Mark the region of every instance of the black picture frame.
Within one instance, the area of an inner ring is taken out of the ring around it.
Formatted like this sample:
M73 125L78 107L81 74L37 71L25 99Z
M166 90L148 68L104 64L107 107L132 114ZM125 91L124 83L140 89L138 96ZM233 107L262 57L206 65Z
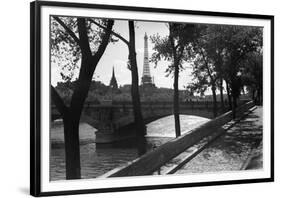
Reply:
M35 1L30 3L30 194L34 196L70 195L74 194L97 193L108 192L129 191L142 190L189 187L223 185L251 183L266 182L270 182L274 181L274 90L274 16L268 15L233 13L202 11L181 10L157 8L139 7L94 4L80 3L57 2L39 1ZM149 185L137 186L119 187L96 189L65 190L57 191L51 191L43 192L41 186L41 137L41 116L42 112L41 107L42 103L41 86L41 79L42 75L48 75L42 73L41 60L41 11L43 6L54 7L62 7L88 9L114 10L138 12L148 12L166 14L171 14L194 15L205 16L226 17L252 19L260 19L270 21L270 68L270 81L271 93L270 100L271 108L270 113L271 117L270 124L270 177L264 178L223 181L214 181L194 183L167 184L163 185Z

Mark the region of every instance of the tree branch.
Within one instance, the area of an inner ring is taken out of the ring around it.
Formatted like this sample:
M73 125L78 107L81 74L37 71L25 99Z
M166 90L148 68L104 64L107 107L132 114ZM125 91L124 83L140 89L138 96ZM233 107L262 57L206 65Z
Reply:
M80 41L73 31L68 27L67 26L61 19L58 18L60 17L54 17L56 16L52 17L65 29L74 40L76 43L77 41L77 43L80 47Z
M105 30L105 33L102 37L102 41L100 45L99 46L97 51L93 57L93 58L95 61L99 61L105 50L109 42L110 34L111 36L112 29L114 22L113 20L109 20L108 24Z
M174 61L174 66L175 66L177 59L177 52L176 52L177 50L175 46L174 37L173 39L172 32L172 28L170 24L169 27L169 36L168 36L170 44L172 49L172 53Z
M115 32L112 30L111 29L111 34L123 41L123 42L129 46L129 41L127 40L119 34ZM106 28L106 27L98 23L92 19L88 19L90 22L101 28L105 30Z
M67 112L68 112L68 108L64 103L62 99L57 92L55 88L51 85L51 95L52 99L56 106L58 110L62 117L64 117Z
M206 58L202 49L201 47L200 50L202 56L205 63L206 68L209 76L213 84L214 82L215 84L215 81L212 75L211 74L210 67L209 69L207 58Z
M87 56L91 57L92 55L92 54L89 42L88 32L88 28L86 26L86 19L84 18L78 18L77 21L78 28L78 32L80 40L80 46L82 54L82 58L83 56Z
M177 49L180 45L180 41L175 47Z
M182 46L180 46L179 51L179 57L177 58L181 59L182 55L183 57L184 47Z
M234 62L234 64L238 64L236 63L248 53L252 51L252 50L249 49L247 50L237 57L232 63Z

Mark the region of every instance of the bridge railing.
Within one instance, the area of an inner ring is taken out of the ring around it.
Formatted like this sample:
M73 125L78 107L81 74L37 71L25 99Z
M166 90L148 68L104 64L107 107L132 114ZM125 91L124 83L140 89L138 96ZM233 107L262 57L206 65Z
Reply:
M132 102L128 101L112 101L105 103L100 103L96 101L94 102L86 102L84 105L84 111L86 111L90 109L91 108L99 108L106 107L106 108L110 107L115 110L120 111L124 113L130 113L133 106ZM209 111L211 111L213 107L213 101L180 101L179 104L180 108L197 109L205 109ZM147 108L151 109L156 108L173 108L173 102L169 101L164 101L160 102L156 101L143 101L145 102L141 102L142 108L143 109L147 109ZM60 115L56 108L57 107L53 104L52 103L51 108L52 117L57 118L55 117L60 117ZM238 106L239 106L247 102L249 102L245 100L242 100L238 101ZM220 102L217 102L217 106L219 111L220 111Z
M105 174L101 176L101 178L110 177L135 176L149 175L156 171L163 165L170 160L206 136L209 135L216 130L224 130L220 127L232 119L232 111L230 111L194 129L188 133L181 136L177 138L171 140L152 151L147 153L133 161L128 163L124 166L114 169ZM241 117L244 113L246 111L253 107L254 103L251 101L241 106L236 109L236 116Z
M105 105L108 106L128 105L132 105L132 102L130 101L113 101L109 104L105 104L95 101L91 102L85 102L84 104L84 108L87 107L92 107ZM194 105L203 106L211 106L213 105L213 101L205 100L207 101L201 101L197 100L199 101L181 101L180 100L179 105L185 106L187 105L196 106ZM143 101L142 100L141 105L173 105L173 102L171 101ZM240 105L250 101L248 100L238 100L238 105ZM55 104L51 104L51 108L54 109L55 107L56 109ZM220 105L220 101L217 101L217 105L219 106Z

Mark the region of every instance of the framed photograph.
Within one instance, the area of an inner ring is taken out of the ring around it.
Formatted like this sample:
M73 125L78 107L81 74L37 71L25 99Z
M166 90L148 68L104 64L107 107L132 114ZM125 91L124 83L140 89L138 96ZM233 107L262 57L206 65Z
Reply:
M274 181L274 17L267 15L181 10L59 2L35 1L30 4L31 86L31 133L30 194L36 196L59 195L170 188L262 182Z

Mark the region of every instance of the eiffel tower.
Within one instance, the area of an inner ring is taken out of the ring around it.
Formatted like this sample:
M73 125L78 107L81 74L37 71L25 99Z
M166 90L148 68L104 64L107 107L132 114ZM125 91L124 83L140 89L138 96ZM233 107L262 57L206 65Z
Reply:
M142 84L144 86L154 86L154 83L150 73L149 61L148 58L149 58L148 51L148 38L146 33L145 32L144 41L144 58L143 67Z

